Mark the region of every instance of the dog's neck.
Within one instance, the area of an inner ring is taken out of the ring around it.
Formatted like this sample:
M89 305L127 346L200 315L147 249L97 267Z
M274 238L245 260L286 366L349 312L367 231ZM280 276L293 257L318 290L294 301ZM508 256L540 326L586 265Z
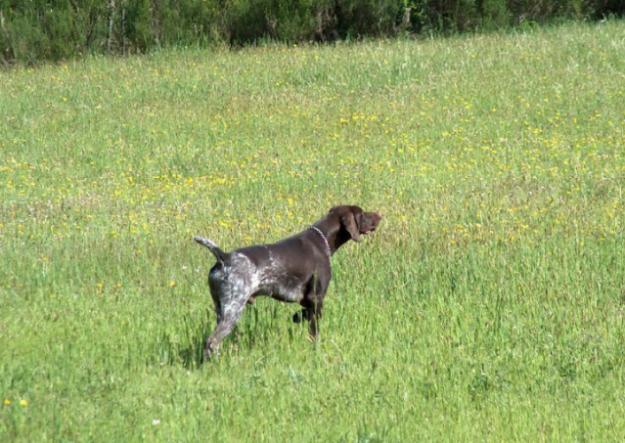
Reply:
M329 247L331 255L350 239L349 234L343 229L341 229L341 223L331 221L325 218L313 224L314 227L318 229L320 233L324 235Z
M330 257L332 253L332 251L329 244L325 234L317 227L313 225L311 225L310 229L316 232L321 238L323 242L325 249L326 254L329 258Z

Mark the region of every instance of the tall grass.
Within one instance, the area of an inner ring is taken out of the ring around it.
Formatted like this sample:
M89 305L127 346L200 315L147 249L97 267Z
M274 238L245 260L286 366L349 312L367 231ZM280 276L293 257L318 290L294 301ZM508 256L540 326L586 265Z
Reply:
M625 288L624 215L625 23L614 21L592 26L570 25L521 34L500 34L425 41L382 41L336 46L272 46L236 51L170 50L124 59L97 57L80 62L0 73L0 397L0 437L10 441L81 440L112 441L205 441L620 440L625 436L624 343ZM202 342L215 323L205 278L213 259L190 240L193 234L205 234L227 249L277 239L306 227L332 205L352 202L386 215L380 229L362 243L346 246L333 257L334 274L318 344L308 343L306 328L289 321L296 307L264 299L248 309L217 360L199 365Z

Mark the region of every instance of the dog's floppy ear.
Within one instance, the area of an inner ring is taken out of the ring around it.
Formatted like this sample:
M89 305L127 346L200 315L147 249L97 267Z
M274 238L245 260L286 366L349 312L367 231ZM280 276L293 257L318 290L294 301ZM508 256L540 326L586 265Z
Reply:
M361 241L360 235L359 228L353 212L349 211L341 216L340 220L342 224L351 236L352 240L357 241Z

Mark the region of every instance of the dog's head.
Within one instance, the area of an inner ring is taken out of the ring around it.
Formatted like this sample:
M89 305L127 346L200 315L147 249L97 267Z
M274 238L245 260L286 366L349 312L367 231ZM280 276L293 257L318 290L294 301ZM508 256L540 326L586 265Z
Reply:
M346 231L350 238L355 241L361 241L361 235L365 235L371 232L375 231L383 216L375 212L365 212L360 207L353 205L342 205L334 207L330 210L330 215L337 217L341 225L341 229Z

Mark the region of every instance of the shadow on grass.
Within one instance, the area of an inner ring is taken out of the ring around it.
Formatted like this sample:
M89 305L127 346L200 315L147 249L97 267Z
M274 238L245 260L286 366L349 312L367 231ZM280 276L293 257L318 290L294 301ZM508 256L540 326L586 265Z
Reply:
M262 306L253 305L246 308L242 318L233 331L222 343L220 353L222 357L230 353L258 347L269 347L277 338L277 334L286 334L289 341L301 339L299 328L308 328L307 321L296 325L292 320L293 312L286 313L284 307L274 303L269 304L261 303ZM176 334L164 333L158 345L161 364L181 365L188 369L199 369L205 361L203 356L205 342L215 326L214 314L208 308L201 320L187 316L183 317L180 331Z
M181 365L188 369L195 369L200 367L203 362L203 352L204 342L210 333L212 329L214 321L212 312L207 308L201 319L187 315L183 317L179 329L176 333L164 332L157 346L159 347L160 363L167 365Z

